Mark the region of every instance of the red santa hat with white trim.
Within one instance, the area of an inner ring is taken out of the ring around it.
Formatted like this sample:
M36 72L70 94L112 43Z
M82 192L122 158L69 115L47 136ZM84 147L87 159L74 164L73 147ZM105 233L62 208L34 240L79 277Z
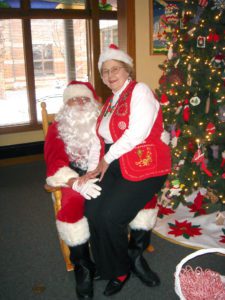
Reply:
M87 82L77 81L74 80L69 83L65 89L63 95L63 100L65 104L70 99L76 97L89 97L90 99L98 101L98 97L96 93L96 92L91 84L92 83Z
M121 50L115 45L114 44L110 44L108 48L103 51L100 55L98 63L98 67L99 71L101 71L102 65L105 61L112 60L116 60L121 61L133 67L133 60L128 54Z

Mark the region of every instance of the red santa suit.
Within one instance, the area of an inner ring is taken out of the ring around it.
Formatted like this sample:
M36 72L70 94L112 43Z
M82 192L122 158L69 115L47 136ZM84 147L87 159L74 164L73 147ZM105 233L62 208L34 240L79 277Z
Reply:
M48 132L45 140L44 153L47 170L47 176L46 181L50 186L61 187L62 195L61 208L56 217L56 225L61 238L67 245L71 247L85 243L89 238L90 235L87 220L84 216L84 197L78 192L67 186L68 179L79 177L77 170L84 171L90 171L94 169L98 163L99 159L99 141L95 133L95 125L97 117L99 113L99 106L96 100L97 97L94 91L83 83L73 84L73 81L66 89L64 93L64 99L65 105L59 112L56 117L56 121L49 126ZM67 100L77 96L88 97L92 99L91 104L82 111L75 112L73 116L78 118L75 120L71 120L70 109L66 104ZM76 171L72 168L76 166Z

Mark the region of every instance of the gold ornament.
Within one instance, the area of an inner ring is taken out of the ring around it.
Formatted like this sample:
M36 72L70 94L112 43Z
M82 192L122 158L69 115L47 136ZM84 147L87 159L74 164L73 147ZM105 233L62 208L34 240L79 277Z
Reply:
M205 197L210 200L212 204L214 204L218 202L219 200L218 196L216 195L215 194L215 190L214 192L211 188L207 188L207 193L206 191Z

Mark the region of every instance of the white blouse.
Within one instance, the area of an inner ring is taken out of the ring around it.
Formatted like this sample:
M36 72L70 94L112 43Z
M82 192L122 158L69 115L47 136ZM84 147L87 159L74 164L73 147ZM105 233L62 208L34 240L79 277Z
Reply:
M129 126L124 132L122 136L111 146L109 150L104 157L105 161L109 164L116 159L117 159L125 153L130 151L137 145L143 142L148 136L153 126L157 116L159 110L160 104L155 98L152 92L146 84L142 83L137 83L133 91L131 101L130 111ZM111 117L112 113L108 113L102 120L99 129L99 133L103 138L105 142L109 144L113 143L109 128L109 124ZM115 105L118 100L121 93L126 87L129 83L128 79L121 89L115 93L113 97L112 106Z

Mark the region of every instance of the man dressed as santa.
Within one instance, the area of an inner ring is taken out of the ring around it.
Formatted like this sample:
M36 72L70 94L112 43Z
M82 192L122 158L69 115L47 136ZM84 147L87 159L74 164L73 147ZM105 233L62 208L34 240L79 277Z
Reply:
M67 87L64 92L63 97L64 104L56 116L54 123L49 126L48 132L45 140L44 153L47 170L46 184L55 187L61 187L62 195L61 208L56 217L56 225L60 237L68 246L70 250L70 258L75 267L74 271L76 284L76 292L79 298L86 299L91 299L93 296L93 279L96 273L94 264L91 260L89 252L89 246L88 242L90 235L87 219L84 215L84 201L97 197L101 194L101 189L97 184L98 179L91 179L82 185L78 184L78 179L87 172L94 170L98 164L100 153L100 143L96 134L95 126L97 118L100 112L100 106L98 101L98 97L92 85L88 82L72 81ZM156 222L157 215L156 200L153 208L150 200L151 206L147 205L138 214L130 224L130 250L132 254L131 263L134 272L145 284L152 284L153 279L152 274L142 256L143 252L149 244L151 230Z
M88 171L93 170L98 163L100 146L99 141L95 133L95 127L96 121L100 108L97 95L91 84L87 82L72 81L67 87L64 92L63 97L64 104L56 116L54 123L49 126L48 132L45 140L44 153L47 170L46 184L55 187L61 187L62 195L61 208L56 217L56 225L60 238L69 246L70 252L70 259L75 267L76 292L79 297L87 299L92 298L93 294L93 286L92 281L95 271L94 264L90 258L88 241L90 235L87 220L84 214L84 203L85 199L96 198L100 193L101 188L95 183L98 180L89 180L86 184L79 185L77 179Z

